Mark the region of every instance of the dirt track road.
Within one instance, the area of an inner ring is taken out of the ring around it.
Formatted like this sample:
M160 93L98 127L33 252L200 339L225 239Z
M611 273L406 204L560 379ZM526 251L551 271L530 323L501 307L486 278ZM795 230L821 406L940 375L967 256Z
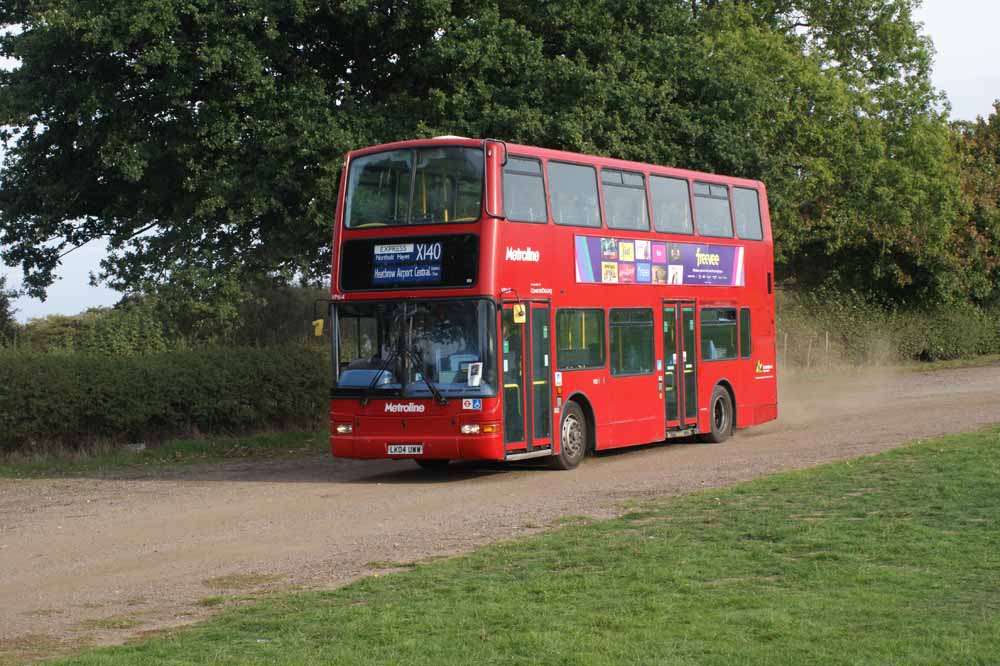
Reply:
M51 651L82 641L114 642L136 633L190 622L210 612L196 603L208 595L234 594L237 587L337 586L369 571L372 561L400 561L467 550L476 545L536 530L557 516L569 514L611 515L620 499L675 493L732 483L777 470L803 467L891 448L911 440L1000 422L1000 366L928 372L872 373L783 382L780 421L742 433L723 445L681 444L647 447L590 458L575 472L555 472L531 467L461 466L445 479L430 478L410 463L342 461L323 456L296 460L233 463L157 472L154 476L18 480L0 480L0 652ZM229 582L211 579L235 575Z

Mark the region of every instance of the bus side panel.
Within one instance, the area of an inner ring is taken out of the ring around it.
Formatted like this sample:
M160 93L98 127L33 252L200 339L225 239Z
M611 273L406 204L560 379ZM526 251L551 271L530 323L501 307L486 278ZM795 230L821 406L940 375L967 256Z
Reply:
M613 410L610 404L611 398L609 388L605 379L606 369L595 369L593 370L582 370L562 371L563 382L562 396L580 396L588 401L593 410L596 423L595 434L598 449L606 449L611 445L613 434L613 428L610 419L610 414ZM561 416L561 412L554 420L554 427L558 434Z

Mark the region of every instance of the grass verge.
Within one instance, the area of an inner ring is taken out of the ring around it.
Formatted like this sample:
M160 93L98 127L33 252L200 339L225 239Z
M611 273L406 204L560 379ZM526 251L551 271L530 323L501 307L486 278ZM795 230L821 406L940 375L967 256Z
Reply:
M225 611L208 622L155 639L92 651L58 662L64 664L531 664L820 664L995 665L1000 648L1000 429L920 443L882 455L766 478L731 488L633 506L621 519L565 526L539 536L489 547L467 556L417 565L409 571L368 578L337 591L273 595L256 604Z
M37 457L13 454L0 459L0 478L17 478L61 475L70 476L76 474L128 469L159 468L185 464L215 462L234 459L291 457L326 451L329 445L327 431L269 433L244 437L214 437L172 440L134 453L122 447L94 454L86 453L41 456Z

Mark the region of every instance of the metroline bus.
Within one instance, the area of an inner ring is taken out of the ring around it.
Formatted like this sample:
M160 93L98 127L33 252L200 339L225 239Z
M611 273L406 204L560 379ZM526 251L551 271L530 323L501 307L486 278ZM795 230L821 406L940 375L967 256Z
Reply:
M424 468L439 468L459 459L515 461L546 456L555 468L573 469L587 453L693 435L719 443L734 431L777 418L772 238L765 187L762 182L488 140L442 137L375 146L348 153L339 193L333 252L331 299L334 381L331 391L331 450L336 457L412 459Z

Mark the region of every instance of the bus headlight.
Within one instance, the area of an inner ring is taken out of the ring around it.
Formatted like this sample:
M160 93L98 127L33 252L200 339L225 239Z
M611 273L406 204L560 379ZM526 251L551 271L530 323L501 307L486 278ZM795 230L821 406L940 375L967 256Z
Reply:
M499 425L495 423L486 423L482 424L476 423L464 424L460 426L460 432L465 435L491 434L499 432Z
M342 423L335 426L335 433L341 435L350 434L353 432L353 428L351 424Z

